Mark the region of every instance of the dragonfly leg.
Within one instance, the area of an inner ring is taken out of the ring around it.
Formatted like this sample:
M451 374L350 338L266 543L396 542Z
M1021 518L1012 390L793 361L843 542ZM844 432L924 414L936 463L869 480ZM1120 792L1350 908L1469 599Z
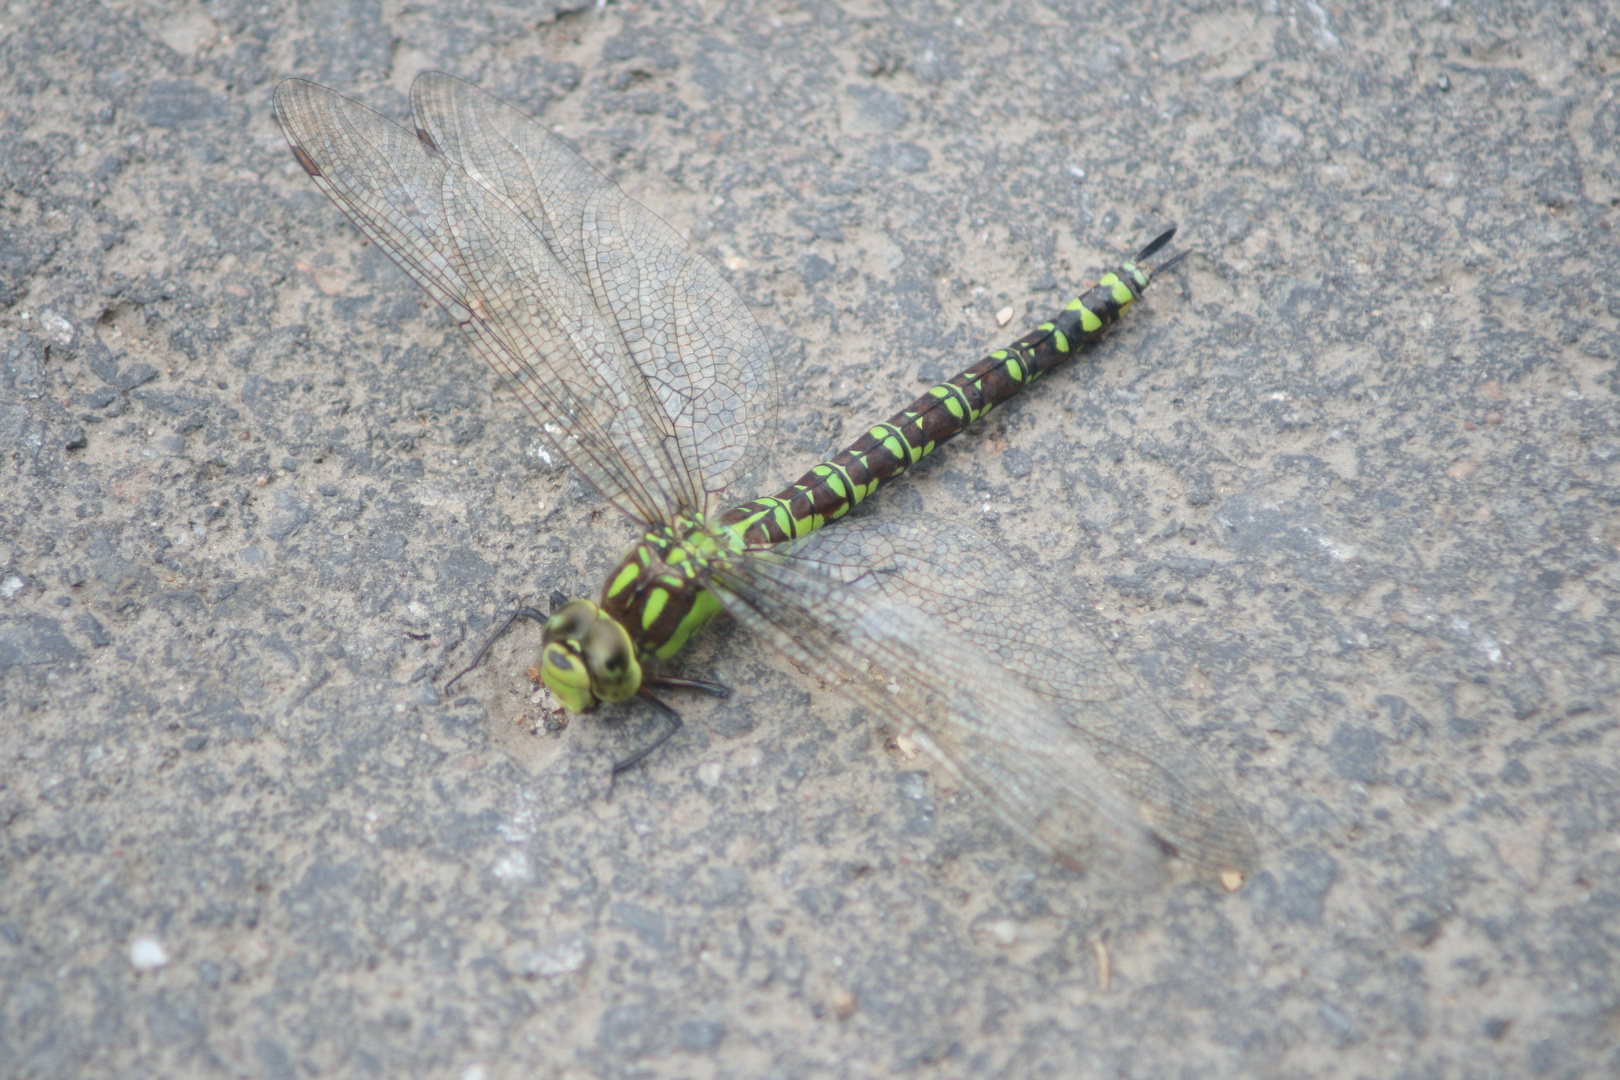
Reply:
M614 777L638 764L659 748L682 728L682 720L678 712L643 687L639 692L640 696L649 702L657 712L668 721L667 729L658 737L623 760L615 763L611 769Z
M717 698L726 699L730 697L732 692L730 687L722 683L674 676L658 675L644 678L643 685L657 687L663 689L674 689L691 690L706 693Z
M609 790L611 796L613 779L641 762L665 743L681 729L683 722L678 712L650 691L649 686L664 688L697 690L722 698L729 698L732 689L721 683L670 676L654 676L644 679L638 693L656 712L668 721L667 729L653 741L612 766Z
M447 694L453 685L462 677L477 667L491 648L511 627L519 618L526 618L543 625L547 619L547 615L532 607L522 606L513 611L496 632L485 641L469 665L449 680L444 687Z

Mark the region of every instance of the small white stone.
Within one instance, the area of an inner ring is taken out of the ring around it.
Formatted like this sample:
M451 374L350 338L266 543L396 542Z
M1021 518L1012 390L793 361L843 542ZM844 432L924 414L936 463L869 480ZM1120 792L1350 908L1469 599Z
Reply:
M168 964L168 958L162 943L154 937L142 936L132 940L129 949L130 962L137 971L155 970Z
M529 861L525 853L513 851L497 860L492 869L493 875L498 879L509 883L527 881L532 875Z
M1009 919L991 920L986 926L986 930L991 939L997 944L1004 947L1011 946L1019 940L1020 932L1016 922Z

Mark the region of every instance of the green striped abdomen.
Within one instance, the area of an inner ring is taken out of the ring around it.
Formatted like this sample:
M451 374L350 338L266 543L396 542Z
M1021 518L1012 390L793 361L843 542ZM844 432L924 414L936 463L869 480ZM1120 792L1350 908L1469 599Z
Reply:
M793 484L774 494L727 511L720 520L737 529L748 547L768 546L803 536L849 512L883 484L897 476L1084 345L1100 336L1140 295L1154 272L1128 262L1070 303L1057 316L1004 349L990 354L949 380L931 388L902 411L873 427L836 456L811 468ZM1168 234L1144 251L1143 258L1168 238Z

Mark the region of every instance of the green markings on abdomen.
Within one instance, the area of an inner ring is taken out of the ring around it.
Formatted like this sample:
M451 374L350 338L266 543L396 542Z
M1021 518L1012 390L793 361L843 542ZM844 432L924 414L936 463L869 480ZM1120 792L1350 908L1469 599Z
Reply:
M841 453L813 467L793 484L772 495L726 511L721 522L736 527L749 547L773 545L807 534L849 512L883 484L904 471L1084 345L1102 334L1137 297L1151 278L1150 272L1128 262L1071 302L1057 316L1004 349L986 356L953 378L930 388L902 411L870 429Z

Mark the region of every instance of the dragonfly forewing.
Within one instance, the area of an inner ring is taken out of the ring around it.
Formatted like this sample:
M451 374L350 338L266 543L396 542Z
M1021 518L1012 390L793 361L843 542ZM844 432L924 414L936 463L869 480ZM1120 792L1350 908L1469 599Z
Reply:
M277 116L304 168L364 234L391 256L464 329L476 350L532 412L553 448L602 494L636 520L648 525L703 506L708 494L687 466L672 422L633 360L618 328L603 319L593 298L527 218L433 147L382 116L327 89L291 79L276 88Z
M737 290L673 228L620 189L532 118L465 82L439 73L425 73L414 82L411 95L414 121L443 153L530 223L593 298L603 319L615 327L676 436L676 451L711 500L705 511L717 509L712 497L756 471L769 451L775 428L776 370L763 332Z

